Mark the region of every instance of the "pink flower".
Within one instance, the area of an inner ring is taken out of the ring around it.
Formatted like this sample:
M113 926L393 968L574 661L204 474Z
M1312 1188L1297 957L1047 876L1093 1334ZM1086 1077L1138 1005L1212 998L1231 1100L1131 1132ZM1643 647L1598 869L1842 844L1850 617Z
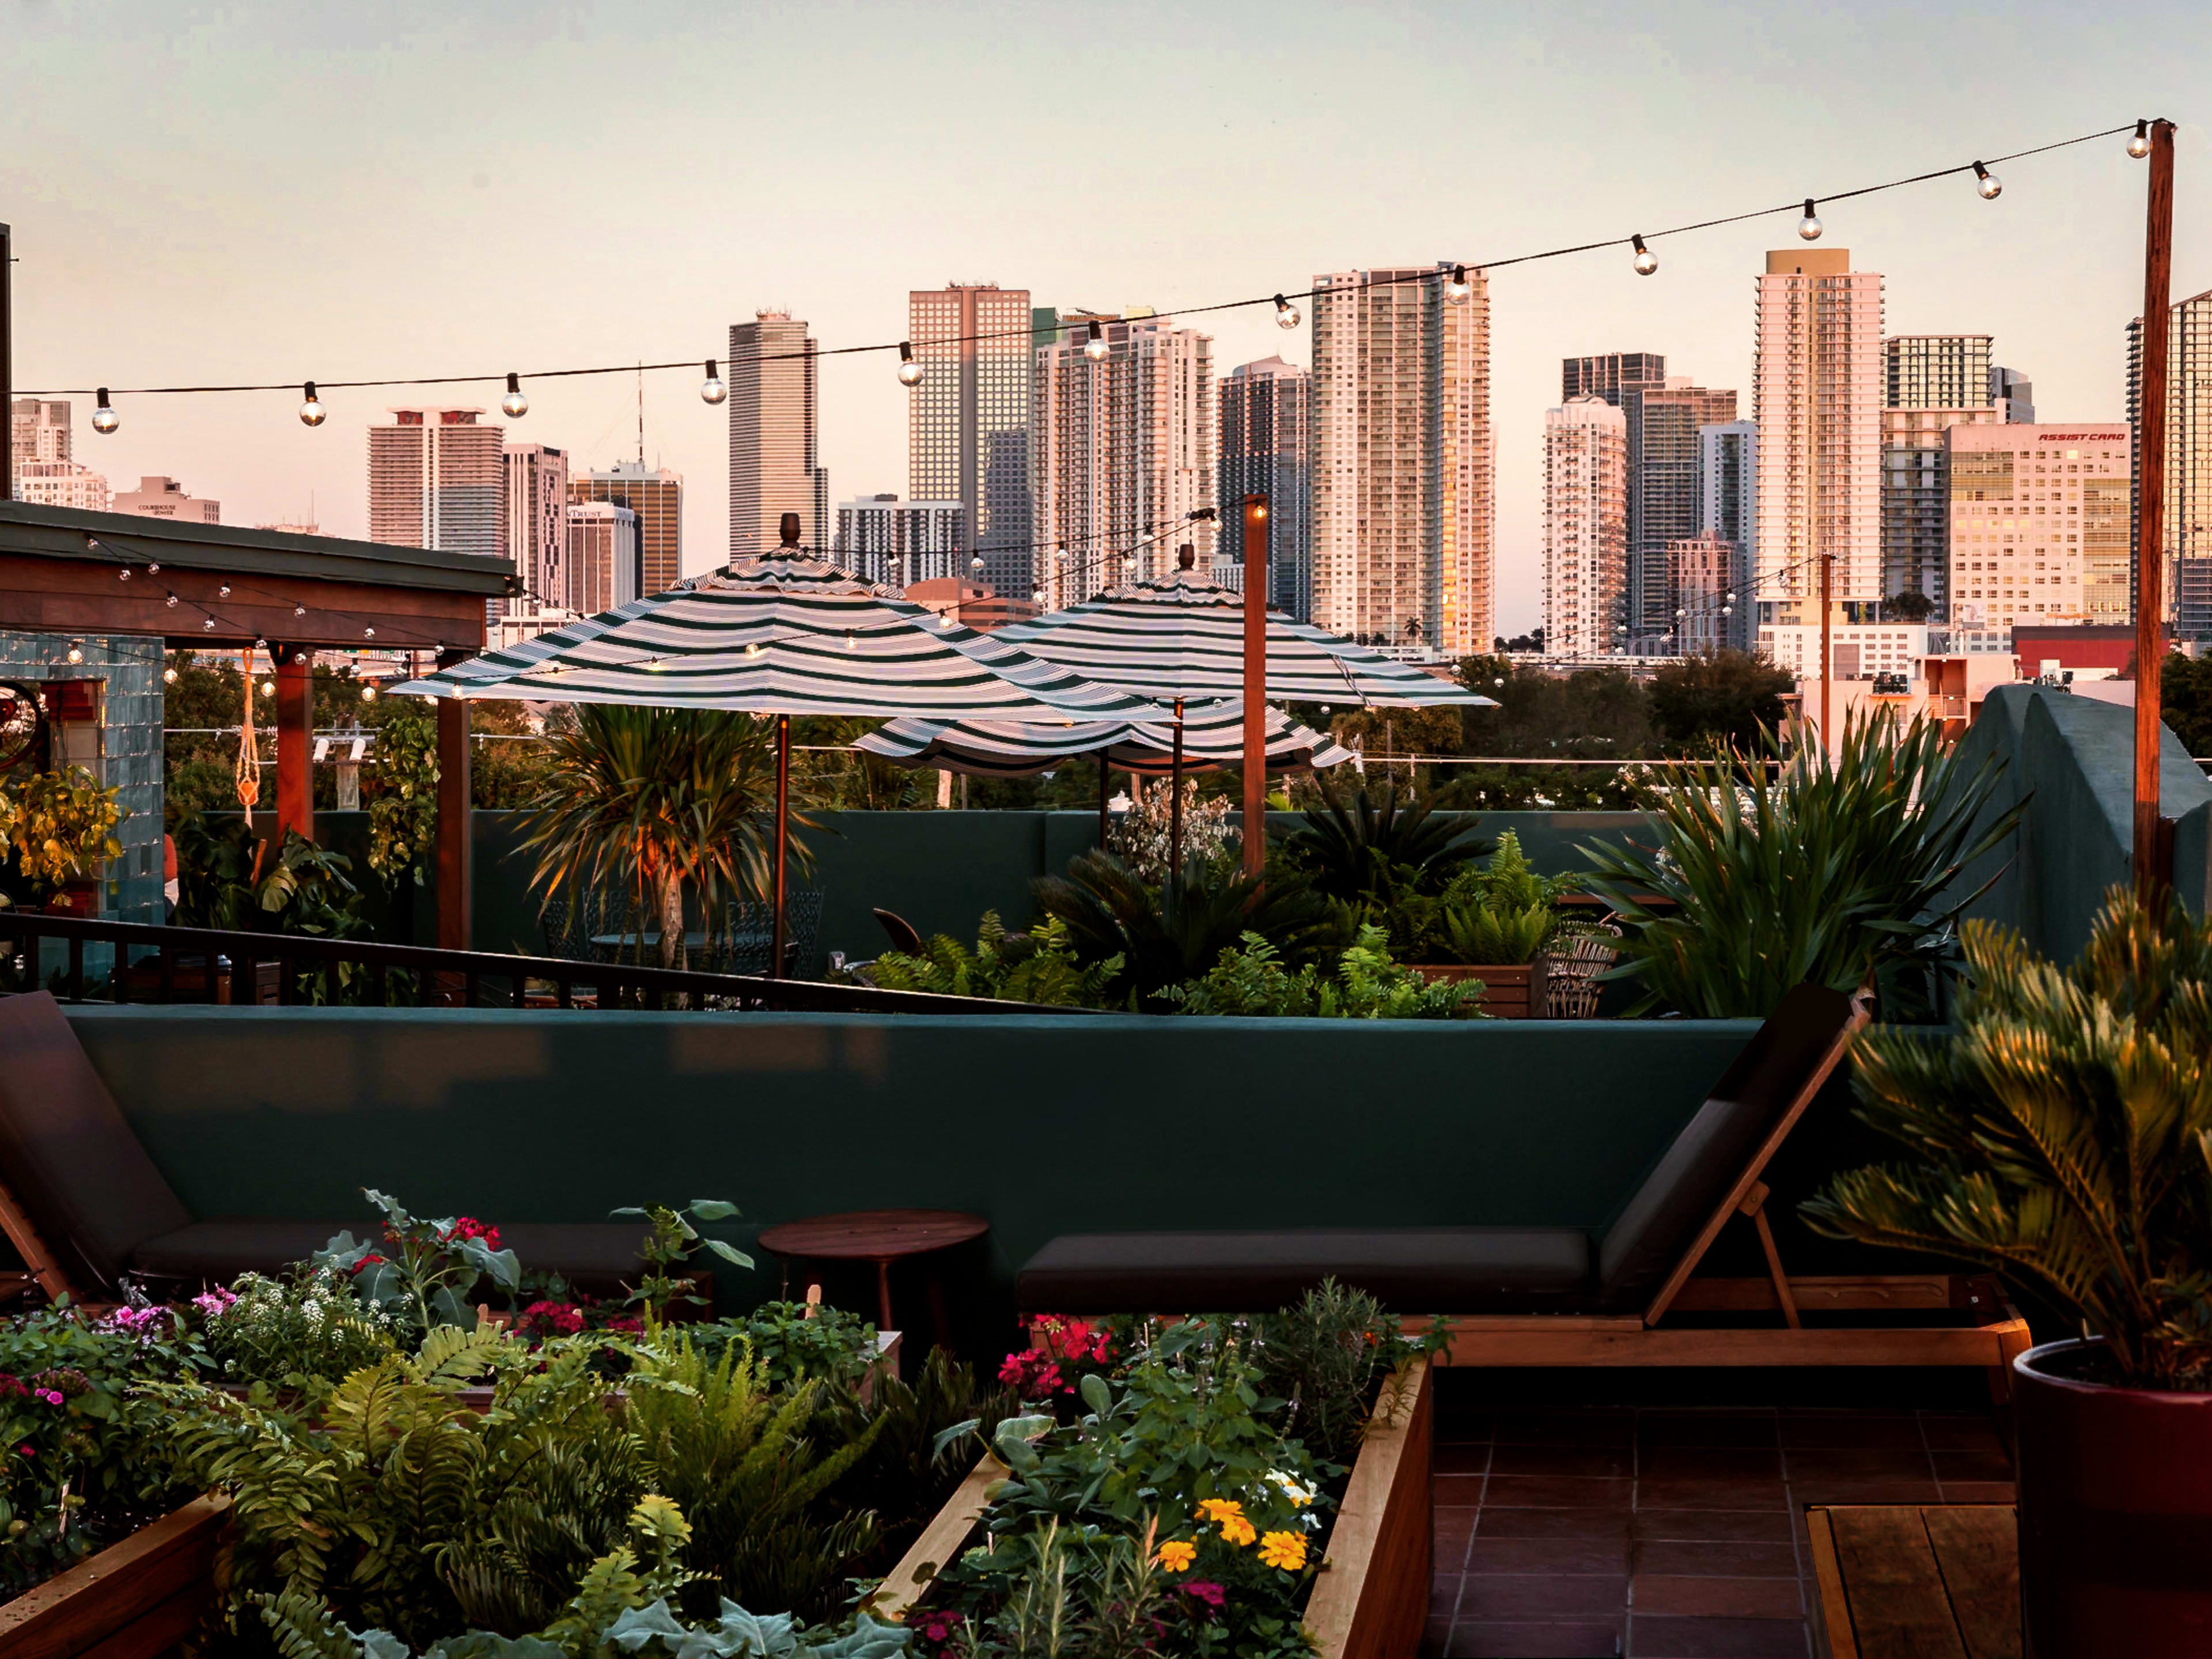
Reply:
M32 1445L26 1443L18 1448L18 1455L26 1457L33 1457L36 1455L35 1449Z
M64 1404L64 1396L58 1389L40 1389L35 1391L35 1397L51 1406L59 1407Z
M238 1299L233 1292L227 1289L218 1287L196 1296L192 1300L192 1305L206 1316L212 1317L219 1316L227 1311Z
M1182 1592L1189 1595L1212 1607L1218 1609L1225 1605L1225 1591L1221 1584L1209 1581L1190 1581L1178 1586Z

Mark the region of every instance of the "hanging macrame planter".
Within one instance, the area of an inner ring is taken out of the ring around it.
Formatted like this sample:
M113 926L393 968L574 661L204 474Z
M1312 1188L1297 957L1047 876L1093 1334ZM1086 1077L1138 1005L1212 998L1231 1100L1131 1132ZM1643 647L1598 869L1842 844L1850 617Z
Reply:
M258 800L260 791L260 766L254 720L255 688L251 646L241 652L244 704L239 749L234 768L234 789L241 806L250 814Z

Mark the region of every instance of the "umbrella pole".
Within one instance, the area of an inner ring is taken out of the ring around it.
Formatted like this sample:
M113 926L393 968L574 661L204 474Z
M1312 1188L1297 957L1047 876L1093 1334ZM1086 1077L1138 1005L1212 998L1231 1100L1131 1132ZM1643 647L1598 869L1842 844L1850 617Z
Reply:
M1109 749L1101 749L1097 757L1099 773L1098 810L1098 848L1103 852L1107 848L1109 816L1109 803L1110 782Z
M1256 879L1263 874L1266 847L1265 801L1266 778L1265 700L1267 690L1266 652L1267 636L1266 598L1268 496L1256 492L1243 497L1243 865L1245 876Z
M780 714L776 718L776 782L771 952L767 977L782 978L786 941L786 900L790 749L790 715Z
M1170 878L1179 877L1182 869L1182 800L1181 793L1183 753L1183 700L1179 696L1176 702L1171 766Z

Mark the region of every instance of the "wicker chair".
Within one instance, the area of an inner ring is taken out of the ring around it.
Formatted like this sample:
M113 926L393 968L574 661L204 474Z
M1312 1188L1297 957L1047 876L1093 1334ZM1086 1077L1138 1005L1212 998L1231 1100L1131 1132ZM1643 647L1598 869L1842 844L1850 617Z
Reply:
M1561 933L1553 948L1545 952L1547 972L1547 1018L1587 1018L1594 1017L1601 993L1599 975L1616 960L1623 930L1613 924L1598 924Z

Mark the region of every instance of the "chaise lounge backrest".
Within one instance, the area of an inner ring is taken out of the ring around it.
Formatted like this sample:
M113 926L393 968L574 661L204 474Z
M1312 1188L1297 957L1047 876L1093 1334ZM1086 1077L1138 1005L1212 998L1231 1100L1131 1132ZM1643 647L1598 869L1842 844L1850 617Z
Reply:
M1597 1266L1600 1297L1608 1306L1632 1305L1652 1295L1697 1241L1698 1233L1738 1185L1753 1179L1752 1161L1797 1106L1819 1090L1841 1057L1844 1042L1861 1018L1851 997L1820 987L1802 983L1787 993L1656 1164L1603 1236Z
M79 1295L112 1298L135 1246L185 1225L192 1218L148 1156L89 1061L52 995L40 992L0 998L0 1178Z

